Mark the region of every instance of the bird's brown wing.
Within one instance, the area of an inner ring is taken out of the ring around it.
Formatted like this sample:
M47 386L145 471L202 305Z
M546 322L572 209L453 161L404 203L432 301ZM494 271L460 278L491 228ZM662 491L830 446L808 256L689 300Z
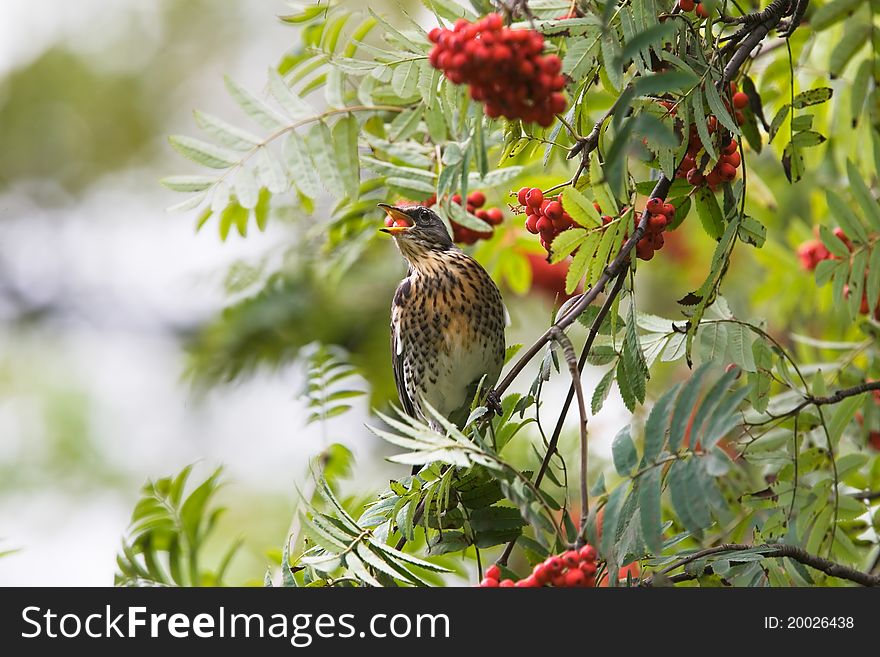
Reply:
M395 294L392 309L391 336L391 352L393 372L399 399L404 412L411 417L417 417L413 402L407 391L404 376L404 346L400 342L398 324L401 320L401 312L404 299L408 296L411 282L405 278L399 286Z

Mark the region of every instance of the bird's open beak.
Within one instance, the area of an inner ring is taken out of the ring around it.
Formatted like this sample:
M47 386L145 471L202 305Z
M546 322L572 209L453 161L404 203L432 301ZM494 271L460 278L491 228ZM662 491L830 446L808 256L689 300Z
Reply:
M382 203L377 205L384 210L394 221L403 223L408 225L386 227L380 228L380 231L393 235L401 234L409 230L412 219L401 210L388 204Z

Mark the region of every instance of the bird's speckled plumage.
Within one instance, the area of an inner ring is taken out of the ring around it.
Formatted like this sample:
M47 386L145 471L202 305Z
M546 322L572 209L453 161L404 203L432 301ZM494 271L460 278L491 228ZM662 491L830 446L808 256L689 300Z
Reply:
M467 419L470 403L480 381L484 377L484 391L496 382L503 364L505 347L504 334L506 314L498 288L480 264L453 245L439 217L425 207L397 210L410 217L414 227L394 233L397 244L409 265L408 274L399 285L393 299L391 321L391 347L395 378L401 402L407 413L431 420L422 405L423 400L459 426Z

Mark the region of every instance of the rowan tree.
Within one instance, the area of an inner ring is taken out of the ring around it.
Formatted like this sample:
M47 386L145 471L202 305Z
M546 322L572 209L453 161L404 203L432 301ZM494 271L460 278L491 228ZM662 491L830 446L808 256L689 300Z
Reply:
M849 0L775 0L762 8L721 1L474 0L467 7L445 0L429 0L391 17L334 2L304 5L280 19L296 27L293 46L269 72L266 91L252 92L227 79L228 90L251 121L245 128L198 110L200 137L172 136L170 144L204 171L162 180L168 188L189 194L176 209L197 214L197 225L244 236L277 220L301 225L301 242L288 262L198 335L191 345L195 375L208 382L237 377L262 364L306 357L301 348L316 339L327 344L308 354L310 423L345 414L357 391L345 384L359 370L370 384L376 408L371 431L399 450L390 460L422 469L345 499L335 491L351 460L344 446L334 445L314 460L314 488L304 493L301 517L265 582L292 586L435 585L450 571L488 585L695 585L778 586L879 584L880 453L880 206L876 198L880 149L876 23L880 5ZM542 333L508 349L508 365L492 391L501 401L501 415L490 412L483 388L464 427L436 415L432 427L389 406L388 356L368 336L386 336L389 299L353 298L344 289L378 250L391 248L379 239L380 201L434 207L457 242L485 265L509 296L552 293L558 299ZM118 582L220 583L235 546L219 564L205 567L198 556L216 517L211 501L218 473L187 493L189 470L147 485L119 560ZM616 386L633 419L612 437L598 435L589 423ZM570 390L561 407L541 398L548 380L564 376ZM650 285L672 267L693 273L691 288ZM588 464L590 441L611 439L612 463ZM579 433L574 454L560 445L572 417ZM329 332L310 307L348 320ZM586 364L605 369L597 386L583 385ZM658 295L677 310L662 317L650 311Z

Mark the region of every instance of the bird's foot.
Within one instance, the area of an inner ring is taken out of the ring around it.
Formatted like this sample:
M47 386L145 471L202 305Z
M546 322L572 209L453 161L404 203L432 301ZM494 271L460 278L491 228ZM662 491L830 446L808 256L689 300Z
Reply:
M495 414L499 416L503 415L503 411L500 399L494 390L490 390L487 394L486 399L486 404L487 408Z

